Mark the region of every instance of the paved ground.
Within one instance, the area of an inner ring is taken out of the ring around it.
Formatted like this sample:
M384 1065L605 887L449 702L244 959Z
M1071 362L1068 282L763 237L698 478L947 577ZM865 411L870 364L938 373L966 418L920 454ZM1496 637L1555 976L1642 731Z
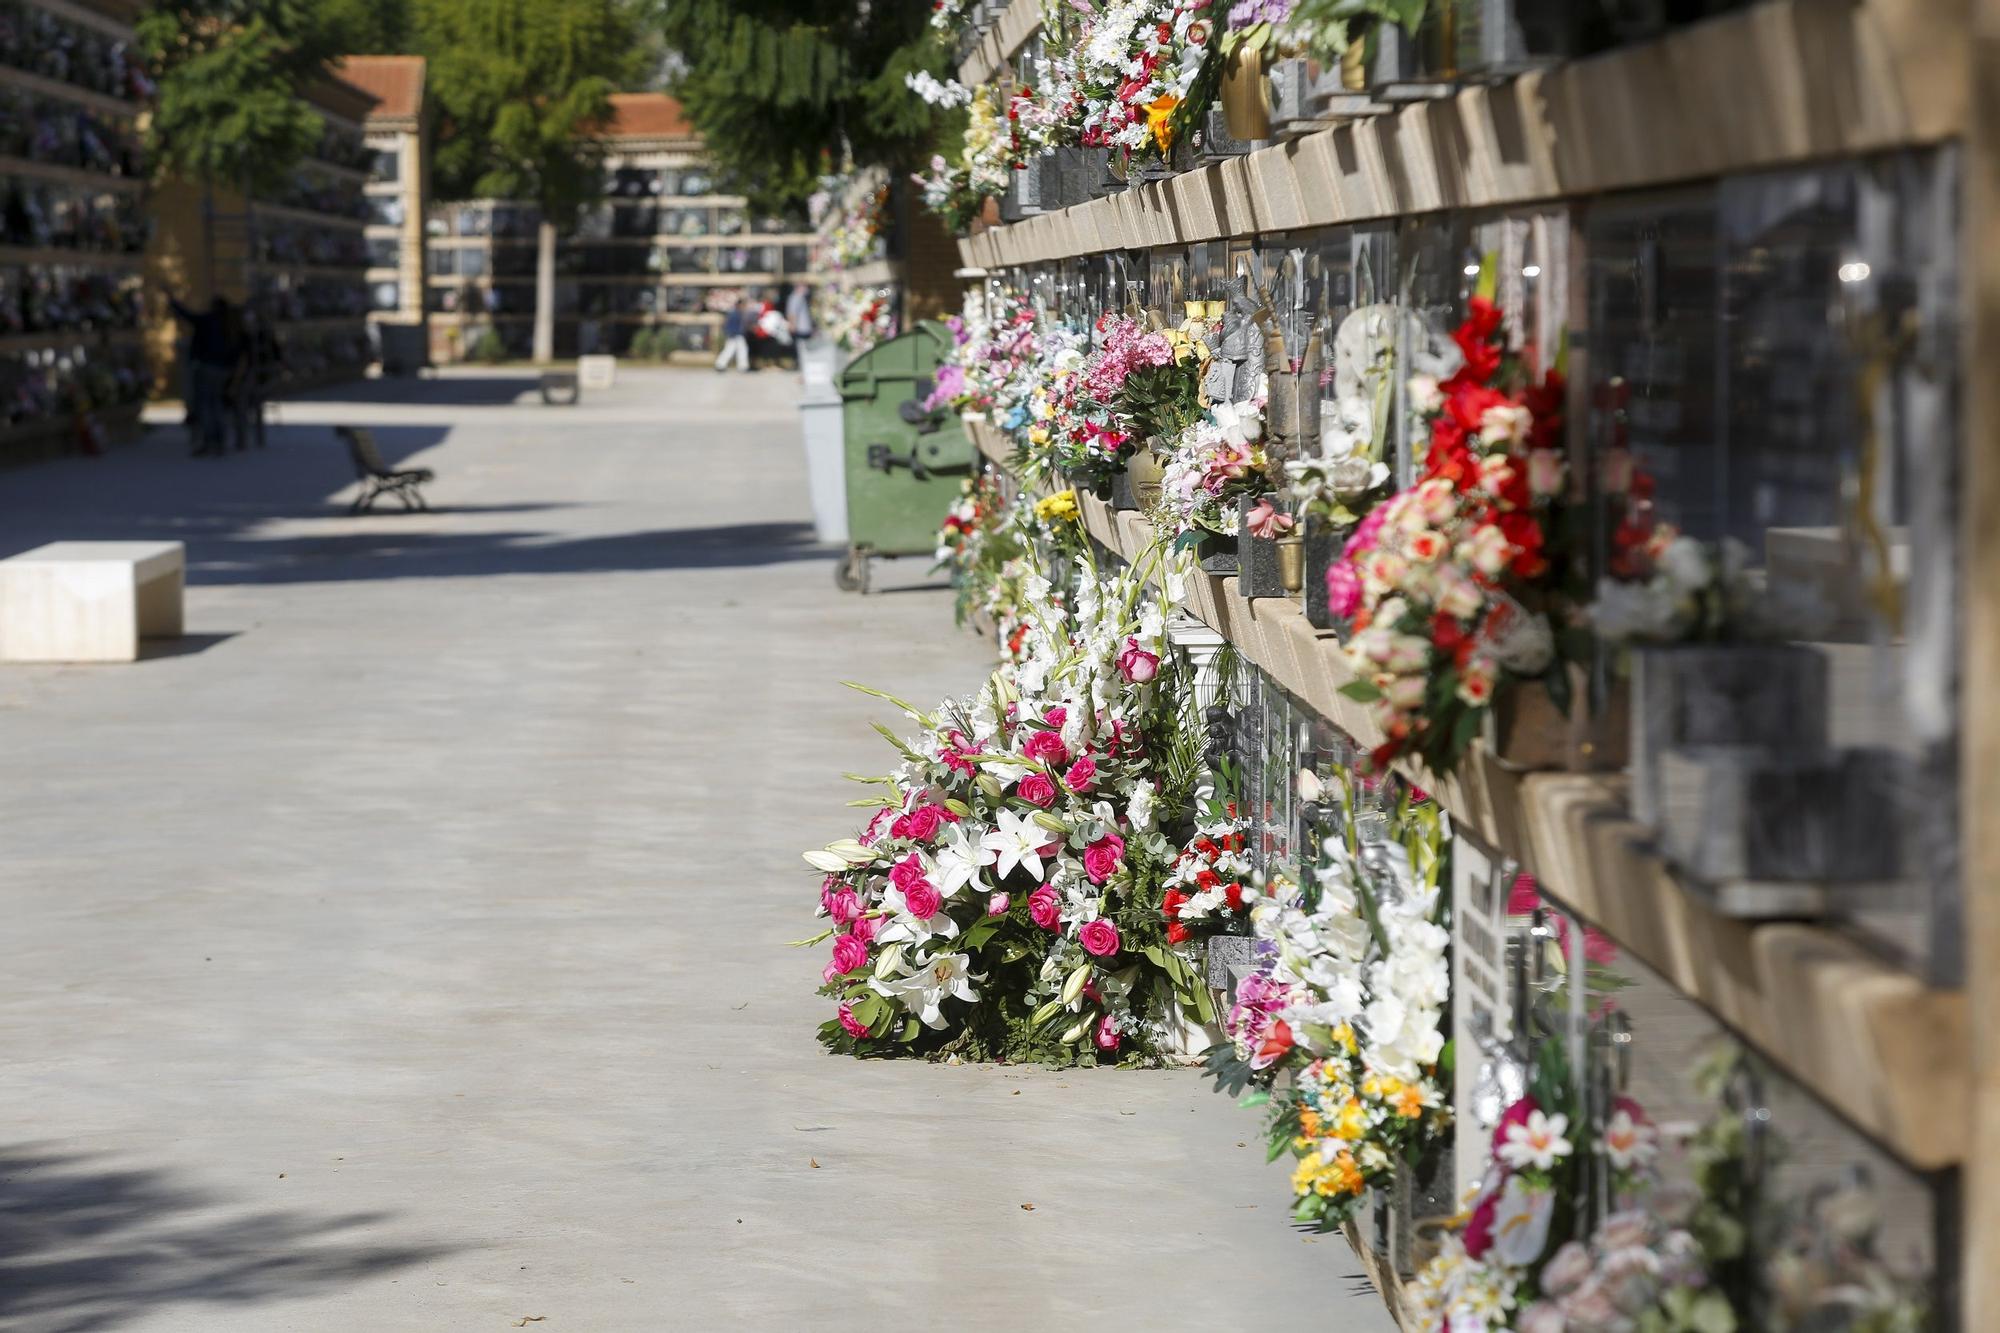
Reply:
M796 852L849 831L840 771L884 766L866 702L835 684L853 676L919 699L968 688L985 668L980 642L954 633L943 593L841 596L810 534L789 382L660 371L569 411L513 402L528 382L505 376L364 387L292 405L267 453L190 461L175 431L109 457L0 473L0 555L56 537L182 536L190 543L190 638L179 652L125 667L0 669L0 1305L5 1329L462 1330L1216 1328L1259 1317L1363 1332L1390 1327L1343 1244L1288 1229L1281 1169L1259 1164L1254 1122L1188 1072L1075 1074L836 1061L815 1047L817 957L783 947L807 932L814 887ZM434 516L345 516L345 462L324 422L373 420L388 452L437 469Z

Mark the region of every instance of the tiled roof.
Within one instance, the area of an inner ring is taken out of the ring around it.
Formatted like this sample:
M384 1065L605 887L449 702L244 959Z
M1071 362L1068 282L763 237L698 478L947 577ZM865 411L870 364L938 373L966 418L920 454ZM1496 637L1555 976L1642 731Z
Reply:
M345 56L334 68L334 74L378 98L378 104L370 114L369 119L410 120L420 115L424 91L425 61L421 56L397 55Z
M610 138L695 138L698 132L687 119L678 100L664 93L615 93L611 96L612 118L607 133Z

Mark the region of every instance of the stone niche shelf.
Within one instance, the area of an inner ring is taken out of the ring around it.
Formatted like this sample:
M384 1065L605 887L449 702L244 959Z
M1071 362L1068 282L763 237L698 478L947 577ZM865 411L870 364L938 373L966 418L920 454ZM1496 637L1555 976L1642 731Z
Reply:
M1954 57L1965 41L1964 5L1920 0L1769 0L1744 11L1704 21L1661 39L1348 123L1119 194L982 232L959 242L965 267L996 270L1100 251L1138 249L1456 210L1507 207L1681 182L1949 139L1965 125L1971 94L1968 61Z
M1008 7L984 34L959 68L959 81L969 87L991 81L1003 66L1007 65L1040 28L1042 19L1041 0L1012 0Z
M1457 773L1443 779L1418 764L1401 763L1398 771L1448 809L1460 828L1531 872L1550 895L1596 926L1725 1022L1864 1132L1916 1169L1941 1169L1964 1161L1970 1133L1969 1012L1963 993L1934 989L1825 926L1746 922L1721 915L1677 881L1629 818L1619 775L1516 771L1502 765L1485 744L1477 742ZM1244 599L1235 578L1196 574L1190 576L1183 605L1308 707L1366 746L1383 739L1365 707L1338 692L1352 677L1336 639L1311 629L1296 599ZM1079 494L1080 521L1096 543L1129 562L1158 538L1143 516ZM1014 451L1002 431L971 418L965 424L980 454L1005 471Z

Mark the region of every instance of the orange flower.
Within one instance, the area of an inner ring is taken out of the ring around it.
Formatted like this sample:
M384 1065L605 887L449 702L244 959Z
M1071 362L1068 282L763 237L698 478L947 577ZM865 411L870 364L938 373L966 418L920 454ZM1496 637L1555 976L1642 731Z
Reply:
M1416 1086L1406 1086L1393 1100L1397 1113L1404 1118L1415 1119L1421 1116L1425 1108L1425 1101L1422 1089Z
M1174 114L1180 103L1180 99L1172 94L1166 94L1146 106L1148 130L1162 153L1170 152L1172 146L1174 134L1171 122Z

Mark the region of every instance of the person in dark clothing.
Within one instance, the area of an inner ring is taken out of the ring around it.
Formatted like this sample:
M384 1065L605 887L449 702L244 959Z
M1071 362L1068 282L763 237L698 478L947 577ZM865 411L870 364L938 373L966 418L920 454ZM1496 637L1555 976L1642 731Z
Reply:
M715 370L724 371L733 363L740 370L747 371L750 367L750 355L748 341L749 309L747 301L738 299L725 316L722 328L723 347L715 363Z
M189 355L193 365L193 400L191 407L198 443L195 455L220 455L223 451L229 385L239 359L241 342L237 322L230 302L218 294L206 312L196 312L171 295L169 299L174 315L190 327Z

